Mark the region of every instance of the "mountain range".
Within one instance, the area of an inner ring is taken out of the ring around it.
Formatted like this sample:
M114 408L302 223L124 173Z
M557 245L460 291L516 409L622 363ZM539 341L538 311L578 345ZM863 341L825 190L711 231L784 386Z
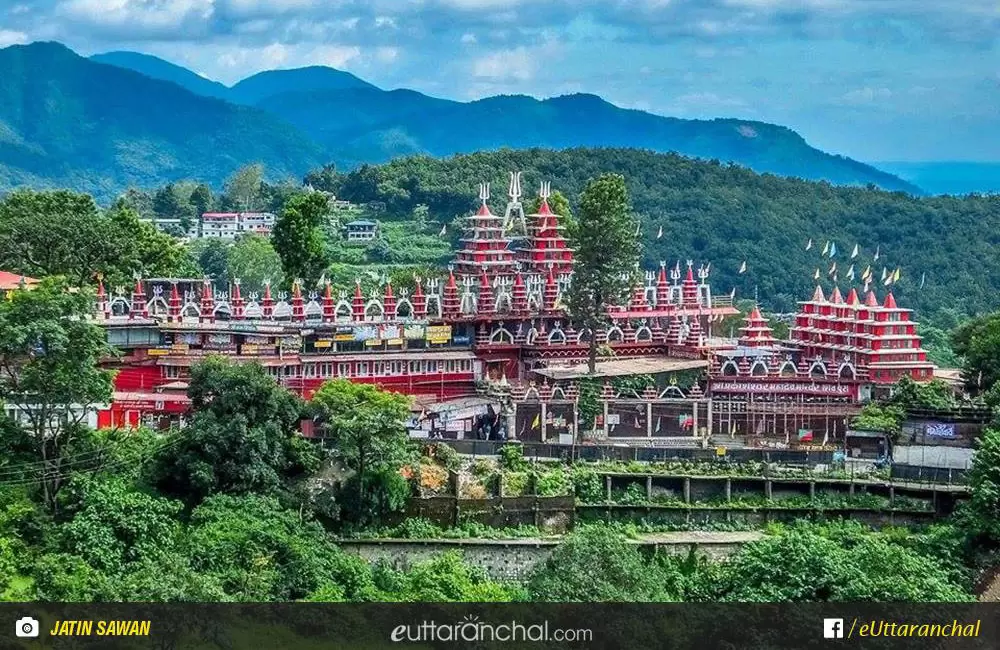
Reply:
M758 171L847 185L876 185L886 189L920 193L916 185L863 163L812 148L796 131L772 124L736 119L686 120L617 107L595 95L575 94L541 100L525 96L495 96L468 103L436 98L408 89L383 90L347 72L325 67L264 71L230 86L206 79L185 68L145 54L114 52L83 58L59 43L48 42L0 48L0 177L0 189L22 185L71 187L107 199L131 185L148 186L191 177L217 185L242 164L263 162L271 178L299 177L310 169L332 161L339 167L382 162L401 155L426 154L437 156L502 148L630 147L732 162Z

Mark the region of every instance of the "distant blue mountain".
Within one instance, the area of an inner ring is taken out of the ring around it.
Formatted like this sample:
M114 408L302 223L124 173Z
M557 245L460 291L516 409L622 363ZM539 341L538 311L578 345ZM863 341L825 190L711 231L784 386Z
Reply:
M578 94L541 100L526 96L495 96L471 102L445 100L404 89L385 91L345 71L322 67L267 71L252 76L228 88L160 58L128 52L113 52L85 59L58 43L39 43L0 50L0 189L21 184L59 184L111 196L130 184L150 185L192 176L218 185L236 166L262 161L273 175L298 174L325 161L345 168L411 154L443 155L504 148L621 147L675 153L738 164L759 172L848 185L873 185L918 194L918 187L871 166L813 148L798 133L778 125L737 119L685 120L620 108L594 95Z
M917 185L930 194L948 194L961 195L971 193L1000 193L1000 162L879 162L875 166Z
M198 95L228 100L230 96L230 89L221 83L207 79L188 69L151 55L125 51L116 51L91 56L90 59L97 62L133 70L152 78L172 82Z

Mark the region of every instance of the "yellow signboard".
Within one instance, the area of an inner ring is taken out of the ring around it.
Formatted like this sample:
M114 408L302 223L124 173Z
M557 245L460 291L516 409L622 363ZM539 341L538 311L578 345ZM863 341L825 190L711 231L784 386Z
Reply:
M152 348L147 351L148 356L159 356L168 355L171 351L170 349L162 348Z
M244 344L241 349L242 354L257 354L259 351L259 346L255 344Z
M369 340L365 340L365 345L368 346L376 346L381 345L382 341L378 339L367 339Z
M171 348L172 351L177 352L186 352L190 349L187 343L174 343Z
M328 348L332 346L332 340L327 339L323 340L323 339L314 341L314 347L319 348Z
M385 342L389 345L402 345L403 343L403 339L399 338L394 338L390 339L387 339Z
M726 455L726 447L722 446L720 446L716 448L716 455L721 457Z
M428 326L426 329L426 340L431 343L445 343L451 340L452 328L448 325L440 325L438 326Z
M335 334L334 340L338 342L347 342L354 341L354 336L352 332L347 334Z

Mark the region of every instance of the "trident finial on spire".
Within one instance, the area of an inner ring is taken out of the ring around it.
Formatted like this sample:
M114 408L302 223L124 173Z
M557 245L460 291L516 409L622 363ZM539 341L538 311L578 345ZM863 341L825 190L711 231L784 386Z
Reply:
M550 186L552 184L548 181L542 181L539 193L539 197L543 200L547 200L551 195L550 190Z
M484 182L480 184L479 197L484 204L487 202L490 197L490 183Z
M515 172L511 171L510 174L510 178L508 194L512 201L517 202L522 195L521 184L521 180L522 172L519 171Z

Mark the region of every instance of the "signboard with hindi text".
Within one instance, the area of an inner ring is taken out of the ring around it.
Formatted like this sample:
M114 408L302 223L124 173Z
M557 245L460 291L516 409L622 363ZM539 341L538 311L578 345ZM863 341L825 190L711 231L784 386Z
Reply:
M426 328L426 340L431 343L446 343L451 340L452 327L448 325L440 325L438 326L430 326Z

